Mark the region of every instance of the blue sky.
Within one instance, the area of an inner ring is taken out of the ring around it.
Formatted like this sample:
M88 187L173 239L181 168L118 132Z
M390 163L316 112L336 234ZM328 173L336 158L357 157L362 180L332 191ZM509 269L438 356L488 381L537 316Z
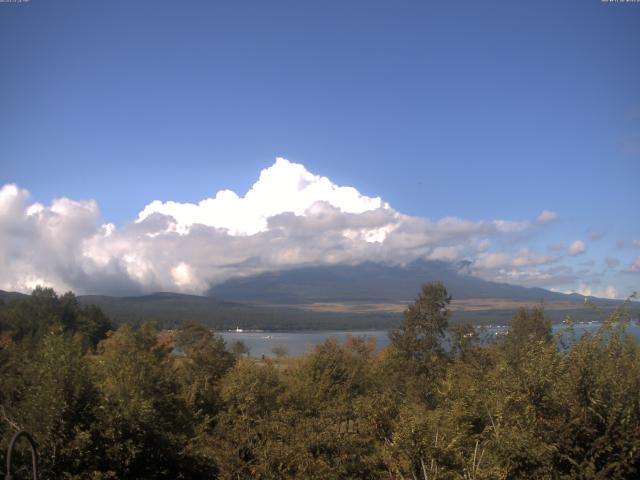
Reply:
M95 200L100 224L109 222L124 230L153 200L196 203L227 188L242 196L279 155L341 186L353 186L366 197L379 197L401 214L434 221L451 216L471 222L532 221L544 210L557 212L558 220L520 235L491 238L491 252L526 252L552 257L577 240L585 242L585 253L556 259L544 268L566 267L574 275L564 283L551 279L545 286L562 290L615 288L621 296L640 286L633 266L640 253L633 242L640 239L640 88L640 4L605 3L598 0L516 2L236 1L33 1L0 5L0 185L13 184L31 193L24 206L37 201L48 207L54 199ZM11 269L76 288L75 280L23 265Z

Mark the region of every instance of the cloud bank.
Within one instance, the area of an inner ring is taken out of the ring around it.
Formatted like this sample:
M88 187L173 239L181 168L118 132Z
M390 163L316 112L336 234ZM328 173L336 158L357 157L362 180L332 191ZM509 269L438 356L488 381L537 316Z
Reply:
M272 166L263 170L251 189L242 196L226 189L196 204L157 200L145 206L133 222L119 227L102 221L97 202L60 198L47 205L29 202L30 193L14 185L4 185L0 193L0 290L30 291L37 284L50 285L60 290L71 289L79 293L130 294L165 290L204 294L211 285L232 277L305 265L326 264L354 264L368 260L400 264L419 259L451 261L472 260L472 273L485 278L533 286L551 286L559 282L573 281L570 271L558 264L560 256L539 255L527 249L518 249L512 252L492 250L492 245L509 243L509 239L528 233L558 219L557 213L545 210L534 219L521 221L500 220L472 221L450 216L436 220L402 214L378 197L370 197L349 186L338 186L326 177L313 174L302 165L278 158ZM583 242L575 242L568 250L571 255L582 253L586 248Z

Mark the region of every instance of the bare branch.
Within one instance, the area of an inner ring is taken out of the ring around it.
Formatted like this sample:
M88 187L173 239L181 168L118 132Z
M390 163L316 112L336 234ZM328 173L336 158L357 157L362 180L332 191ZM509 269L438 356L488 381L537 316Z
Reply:
M20 431L23 430L19 425L10 419L7 415L5 410L4 405L0 404L0 412L2 416L2 417L9 425L12 429L16 431Z

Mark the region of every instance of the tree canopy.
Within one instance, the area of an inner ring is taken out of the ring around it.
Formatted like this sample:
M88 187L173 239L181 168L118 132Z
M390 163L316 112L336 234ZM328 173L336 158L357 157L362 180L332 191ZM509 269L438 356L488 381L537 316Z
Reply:
M605 320L596 332L578 336L570 323L555 337L541 307L517 310L507 335L483 343L474 327L451 323L450 297L442 283L425 284L383 351L368 339L355 337L342 344L331 338L297 359L286 356L286 351L267 359L252 358L244 348L226 345L222 338L201 325L187 322L172 330L161 330L151 322L135 328L125 324L114 330L99 308L79 306L72 292L59 296L50 289L37 288L30 297L0 304L0 438L3 446L18 428L30 431L37 442L43 479L116 479L120 478L247 479L515 479L548 478L560 479L635 478L640 474L640 349L637 339L627 332L628 317L623 307Z

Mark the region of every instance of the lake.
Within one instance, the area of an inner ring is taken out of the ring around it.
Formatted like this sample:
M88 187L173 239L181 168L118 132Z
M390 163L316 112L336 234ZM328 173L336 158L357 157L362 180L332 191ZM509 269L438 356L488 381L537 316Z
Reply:
M274 356L272 349L276 347L285 347L289 356L301 356L309 349L323 342L329 338L335 337L340 344L350 337L363 337L375 339L378 349L383 349L389 345L388 330L353 330L351 331L250 331L240 332L230 331L218 332L229 345L238 340L243 342L249 349L252 357L270 357ZM585 333L597 330L601 324L595 323L574 324L574 328L578 338ZM487 328L482 334L482 338L491 338L498 334L506 331L506 326L494 326ZM628 326L628 332L633 334L640 341L640 325L634 323ZM553 325L554 333L562 329L564 325Z

